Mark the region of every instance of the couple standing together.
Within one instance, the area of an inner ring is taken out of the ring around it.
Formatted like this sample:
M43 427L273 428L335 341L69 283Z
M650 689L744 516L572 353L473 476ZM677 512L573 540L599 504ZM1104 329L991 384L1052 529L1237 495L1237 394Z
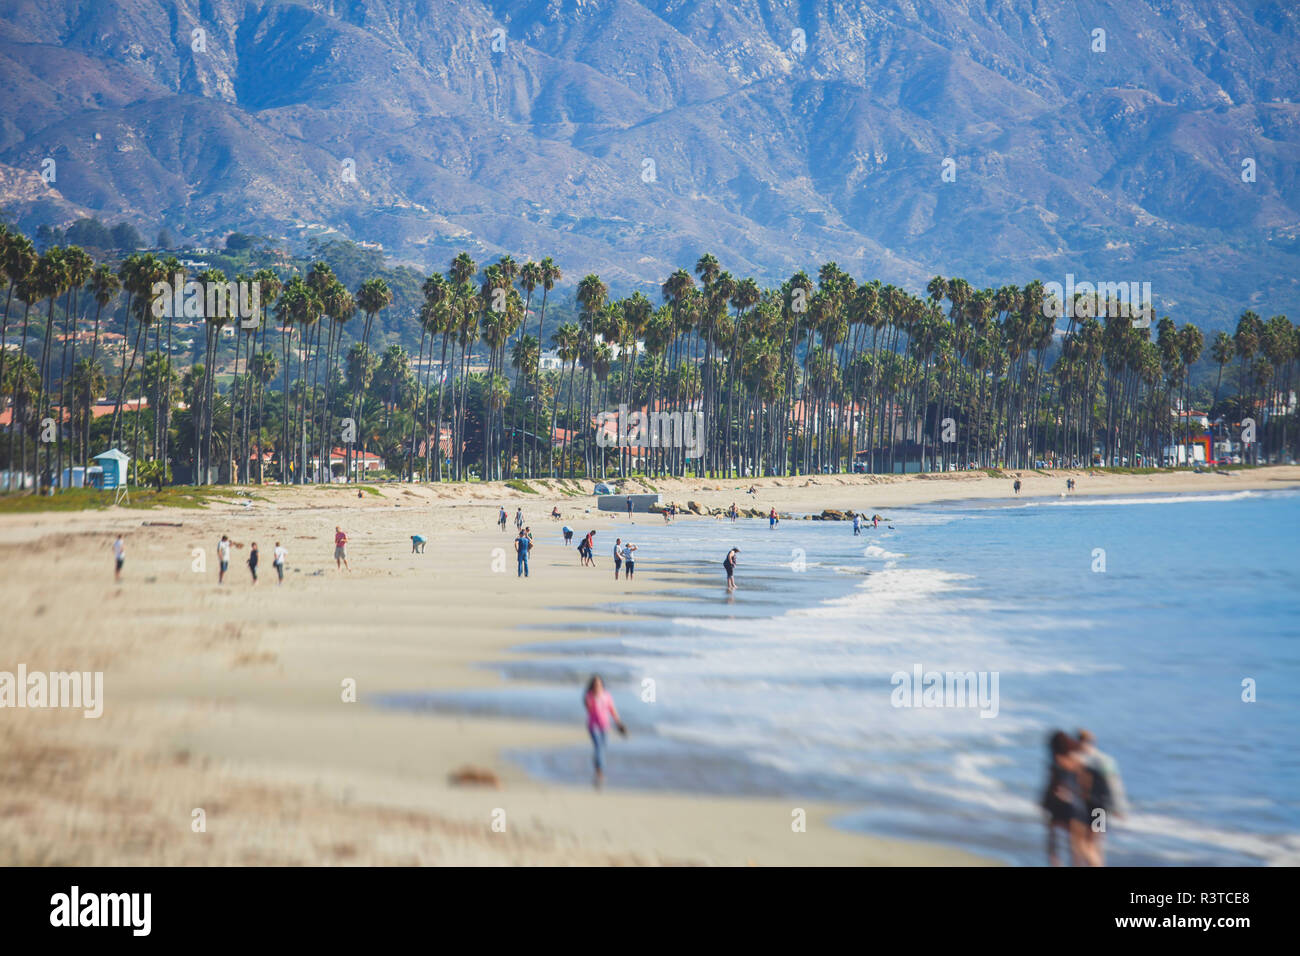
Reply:
M514 542L517 558L517 576L529 577L529 557L533 544L531 528L521 526Z
M634 575L635 562L634 553L639 548L630 542L623 543L620 537L614 545L613 553L615 568L615 579L618 580L621 569L625 567L627 580L631 580Z
M1048 815L1048 861L1053 867L1060 864L1056 843L1058 835L1065 835L1072 866L1104 866L1103 840L1110 817L1122 818L1128 812L1127 803L1117 763L1097 748L1094 735L1089 731L1080 729L1074 738L1060 729L1049 737L1048 780L1040 804Z

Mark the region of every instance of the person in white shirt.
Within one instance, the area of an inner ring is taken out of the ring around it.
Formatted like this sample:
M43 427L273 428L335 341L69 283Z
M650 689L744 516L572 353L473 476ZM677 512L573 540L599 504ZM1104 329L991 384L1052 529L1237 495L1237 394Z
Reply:
M223 583L225 574L228 571L230 550L230 541L227 535L223 535L217 547L219 562L219 584Z
M118 535L113 544L113 549L115 560L115 581L120 581L121 572L125 558L125 548L122 536Z
M273 566L275 567L278 577L278 583L282 584L284 576L285 559L287 555L286 549L282 546L280 542L276 540L273 553Z

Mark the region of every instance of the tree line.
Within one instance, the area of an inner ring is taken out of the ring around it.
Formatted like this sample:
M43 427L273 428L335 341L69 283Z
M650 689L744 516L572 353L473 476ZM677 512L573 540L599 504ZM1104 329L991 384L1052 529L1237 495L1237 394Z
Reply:
M0 229L0 276L6 284L0 355L0 395L9 414L0 448L8 478L35 472L46 485L111 446L133 455L137 480L206 482L321 481L336 448L344 449L343 475L354 475L358 452L377 454L390 475L416 480L688 475L735 476L1163 463L1166 450L1202 430L1175 411L1199 402L1254 462L1292 456L1297 440L1289 398L1300 353L1300 330L1281 314L1265 320L1250 310L1213 338L1198 381L1192 374L1205 352L1204 336L1193 323L1136 321L1128 304L1082 295L1063 310L1038 283L977 289L963 279L934 277L920 296L877 280L858 281L832 262L764 289L754 278L735 278L710 254L666 277L654 300L641 290L616 299L597 274L581 278L557 323L555 290L564 277L552 258L520 263L508 254L482 267L466 252L422 282L418 306L386 321L420 340L415 356L376 331L395 294L383 277L360 278L350 290L323 258L301 269L261 268L232 280L257 283L261 309L246 320L225 312L197 316L203 350L185 367L175 361L179 315L156 308L155 284L181 277L208 289L232 281L216 268L189 274L176 257L140 251L100 263L75 244L37 249L27 236ZM597 415L619 407L696 416L703 428L700 456L678 443L645 448L596 440ZM110 319L123 331L112 350L101 341Z

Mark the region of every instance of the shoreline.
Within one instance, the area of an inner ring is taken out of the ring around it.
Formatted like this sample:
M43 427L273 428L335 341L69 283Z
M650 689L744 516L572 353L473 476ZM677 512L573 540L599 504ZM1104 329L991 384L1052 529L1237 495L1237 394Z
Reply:
M599 608L609 594L547 537L550 518L540 520L533 588L491 568L493 552L512 540L492 527L499 504L543 514L556 502L567 517L592 501L479 486L393 486L365 499L338 496L339 488L274 489L266 502L142 513L134 510L0 514L0 551L12 572L0 589L14 622L0 642L6 663L36 669L103 669L108 703L100 721L57 711L5 711L1 748L8 791L0 808L0 858L7 863L425 863L986 864L996 862L933 844L866 836L829 826L830 819L860 807L808 801L808 832L791 833L792 800L729 798L611 789L602 793L535 781L502 755L507 751L585 743L578 714L571 727L531 721L394 712L365 704L366 695L503 686L494 665L521 660L523 624L543 624L548 644L590 635L574 628L621 618ZM723 508L755 484L760 502L882 507L1005 498L1009 481L980 474L953 478L817 476L792 489L773 479L744 480L738 492L714 482L655 482L669 499L691 493L703 504ZM1213 492L1300 486L1300 468L1288 466L1239 473L1079 476L1081 495ZM255 535L266 555L276 533L288 546L290 572L278 594L266 560L261 584L250 589L240 550L232 557L231 582L219 589L211 567L196 581L192 549L205 546L213 566L215 538L225 529L241 544ZM325 543L337 523L348 525L355 571L339 581ZM500 777L501 790L451 786L446 774L463 765L481 766ZM114 588L107 544L116 530L128 531L126 581ZM1061 476L1025 474L1022 499L1065 481ZM416 530L430 538L427 555L410 555L400 539ZM648 590L690 587L641 566ZM620 515L590 510L581 522L616 529ZM340 702L339 685L356 679L361 707ZM205 809L207 832L194 833L190 814ZM490 829L494 810L506 810L506 832ZM148 520L175 520L181 527L142 527Z

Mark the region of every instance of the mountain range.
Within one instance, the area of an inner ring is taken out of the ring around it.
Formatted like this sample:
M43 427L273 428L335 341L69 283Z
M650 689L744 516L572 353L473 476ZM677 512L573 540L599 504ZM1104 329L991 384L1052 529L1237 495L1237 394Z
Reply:
M1242 310L1300 313L1300 8L1284 0L885 0L857 4L828 0L525 0L515 3L480 0L13 0L0 6L0 207L26 229L92 215L209 244L235 229L293 243L333 234L382 245L389 257L425 269L443 269L455 254L555 258L569 282L595 271L618 293L653 284L711 251L733 275L772 283L831 259L860 279L877 278L920 292L935 273L987 284L1077 280L1151 282L1156 312L1214 327L1232 322Z

